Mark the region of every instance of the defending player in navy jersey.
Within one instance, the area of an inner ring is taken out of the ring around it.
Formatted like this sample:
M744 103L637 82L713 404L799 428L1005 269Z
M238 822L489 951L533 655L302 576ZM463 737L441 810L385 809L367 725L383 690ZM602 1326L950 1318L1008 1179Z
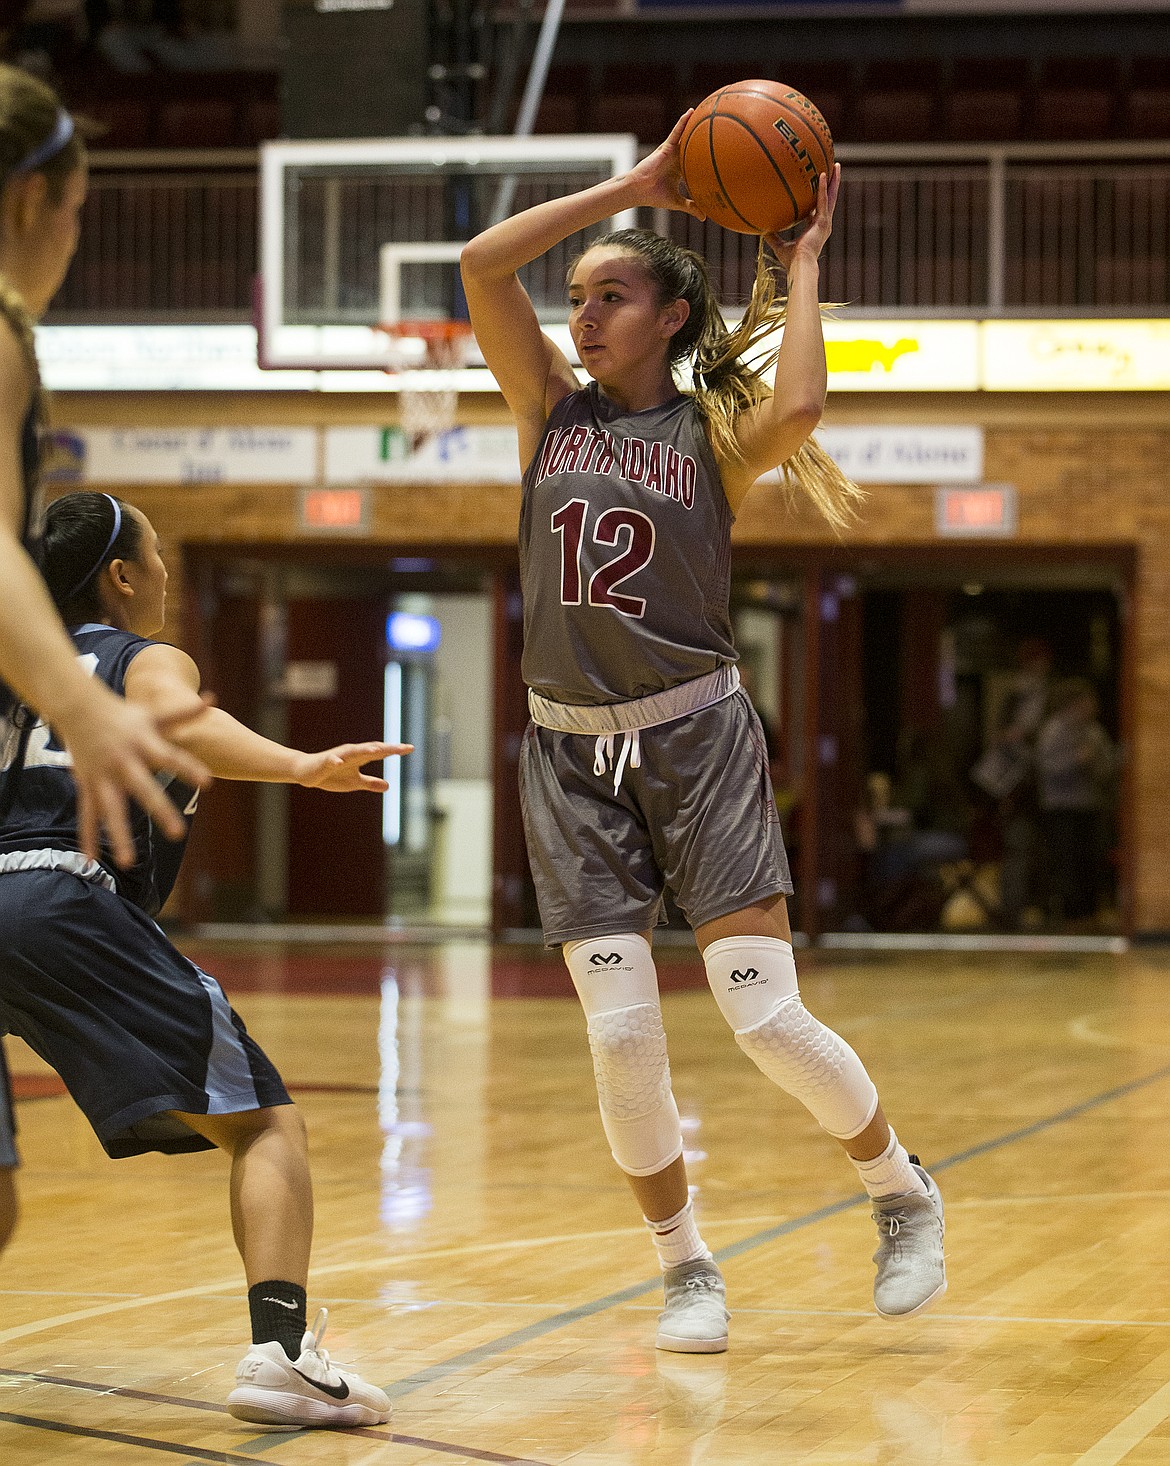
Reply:
M780 299L762 247L752 302L735 332L725 327L701 258L646 230L623 230L597 238L568 276L569 332L591 382L582 387L566 357L543 333L517 271L568 237L630 208L699 211L682 193L678 151L685 115L664 144L628 174L530 209L484 231L462 249L463 279L475 336L517 422L523 477L520 541L525 633L523 665L532 717L521 750L521 803L545 938L561 947L586 1015L604 1131L646 1217L665 1277L657 1347L682 1352L722 1351L728 1339L724 1281L698 1231L687 1186L650 941L668 886L693 927L717 1004L739 1044L765 1075L804 1104L851 1158L871 1198L879 1235L874 1305L886 1317L917 1314L945 1291L942 1202L936 1185L891 1131L861 1059L801 1005L785 899L792 890L758 719L739 683L729 613L730 531L734 515L757 479L777 467L837 527L851 519L860 495L810 436L823 411L827 378L818 293L818 258L830 231L840 174L820 178L816 212L799 239L766 241L788 277ZM783 341L769 363L743 358L783 322ZM680 391L674 369L689 361L695 390Z
M128 797L150 811L162 829L176 836L183 830L181 818L151 774L164 769L202 783L207 774L197 760L162 737L165 730L201 710L201 700L187 693L158 719L114 696L104 684L85 675L37 571L39 434L44 412L32 327L61 285L77 245L79 217L86 190L86 152L70 118L48 85L18 68L0 65L0 748L14 732L22 703L47 717L71 752L82 849L96 855L99 829L107 831L115 859L123 864L134 857L127 817ZM11 1102L3 1050L0 1044L0 1249L11 1235L17 1212ZM21 749L19 733L14 733L17 758Z
M144 811L133 817L134 860L119 866L106 846L93 856L81 848L69 755L47 724L29 723L18 762L11 737L0 765L0 795L10 811L0 833L0 1031L17 1034L58 1072L111 1157L222 1148L230 1155L233 1228L247 1274L253 1343L238 1366L228 1412L247 1421L301 1426L377 1424L389 1418L390 1402L382 1391L332 1363L319 1345L324 1322L307 1329L306 1288L312 1229L312 1197L305 1130L274 1067L250 1036L215 980L177 952L152 918L173 885L187 834L171 841ZM199 671L182 650L150 639L163 625L167 574L153 527L139 510L105 494L78 492L57 500L46 511L42 571L71 636L82 672L149 714L199 692ZM218 777L288 783L337 792L384 792L387 783L362 766L409 750L378 742L347 744L314 755L295 751L253 733L220 709L206 707L172 734ZM172 785L188 817L197 803L191 787Z

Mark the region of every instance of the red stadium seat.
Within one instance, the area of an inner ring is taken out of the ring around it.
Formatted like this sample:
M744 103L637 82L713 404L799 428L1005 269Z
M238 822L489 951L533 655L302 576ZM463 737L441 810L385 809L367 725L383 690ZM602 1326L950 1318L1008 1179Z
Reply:
M1118 108L1118 89L1115 63L1105 57L1094 57L1081 60L1066 59L1050 60L1044 66L1034 102L1030 132L1036 139L1061 141L1109 137L1115 134Z
M142 98L119 98L109 97L88 99L78 109L81 116L96 124L101 131L90 140L94 149L139 149L151 146L154 140L154 118L150 101Z
M596 132L633 132L642 143L657 143L665 137L676 119L674 72L670 66L616 65L604 67L600 86L592 99L589 111L589 128Z
M1129 88L1124 111L1124 132L1126 136L1147 139L1170 139L1170 56L1134 58Z
M917 62L878 61L867 66L854 111L857 138L869 142L903 142L929 140L938 136L936 118L940 88L938 66L927 61Z
M942 134L947 140L962 141L1001 142L1016 140L1024 136L1030 80L1028 63L1025 59L1005 58L972 58L955 61L950 87L944 90Z
M256 98L246 102L241 110L239 142L245 146L255 146L264 141L278 138L281 133L281 114L279 101L274 98Z
M587 67L575 65L553 65L549 70L543 95L534 123L534 132L541 134L576 133L585 130L584 100L588 92L589 74ZM521 101L518 94L512 120L513 124Z
M224 148L236 145L236 104L231 100L223 98L206 98L195 100L171 100L163 102L159 110L157 140L162 147L183 148Z

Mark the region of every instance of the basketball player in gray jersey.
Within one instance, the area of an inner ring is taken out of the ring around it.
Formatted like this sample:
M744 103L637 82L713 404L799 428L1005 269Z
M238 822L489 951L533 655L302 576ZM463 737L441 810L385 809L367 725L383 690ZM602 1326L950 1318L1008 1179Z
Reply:
M804 1104L851 1158L871 1199L879 1234L874 1304L888 1318L917 1314L945 1291L942 1202L936 1184L894 1136L859 1056L801 1004L785 898L792 891L759 721L739 683L729 615L729 539L733 515L756 480L779 466L835 526L849 522L860 494L810 437L823 409L827 380L818 295L818 259L831 227L840 174L820 178L817 211L797 241L767 240L787 275L787 298L779 299L763 252L750 307L734 333L723 323L700 257L644 230L625 230L598 238L569 272L570 332L591 382L582 389L567 359L543 333L516 272L568 236L636 206L699 212L682 193L677 147L688 113L658 150L625 175L523 212L477 235L462 251L463 281L477 339L517 422L524 473L520 536L530 722L522 747L520 775L526 834L546 940L561 947L586 1015L604 1131L646 1217L665 1277L657 1347L682 1352L720 1352L728 1340L724 1281L697 1229L687 1186L650 941L668 886L694 929L712 991L741 1048L765 1075ZM783 321L782 345L753 368L743 358ZM681 393L673 369L688 360L697 386Z

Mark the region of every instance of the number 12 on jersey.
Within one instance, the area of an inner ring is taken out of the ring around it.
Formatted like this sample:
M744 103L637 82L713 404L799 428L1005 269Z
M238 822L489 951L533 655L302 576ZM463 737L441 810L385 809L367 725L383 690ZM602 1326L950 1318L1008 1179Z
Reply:
M592 539L595 544L615 547L624 542L621 552L596 570L590 577L586 600L588 605L613 609L620 614L636 618L644 617L646 598L618 592L617 588L649 564L655 550L655 527L650 517L640 511L613 507L598 515L592 531ZM581 554L590 505L586 500L576 498L569 501L551 516L551 529L561 540L561 602L566 605L582 605Z

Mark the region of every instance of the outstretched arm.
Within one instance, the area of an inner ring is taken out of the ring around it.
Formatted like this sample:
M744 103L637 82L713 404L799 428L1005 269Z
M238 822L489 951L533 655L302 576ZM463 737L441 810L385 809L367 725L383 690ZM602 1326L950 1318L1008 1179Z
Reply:
M210 707L172 736L203 761L216 777L244 781L288 783L335 792L384 792L388 786L384 779L361 772L362 765L409 752L412 746L373 742L347 744L313 754L296 751L255 733L220 708ZM126 698L149 711L168 704L180 690L197 693L200 680L197 664L182 650L160 643L144 649L132 660L125 677Z
M829 236L840 183L840 165L835 165L832 175L820 177L816 205L807 227L795 241L785 241L773 234L765 238L787 276L787 309L771 398L740 416L735 432L743 463L723 465L725 485L733 512L757 478L782 464L800 448L821 420L827 393L827 369L819 300L819 256Z
M518 424L522 464L531 460L548 414L560 399L579 386L574 373L563 353L541 332L535 310L517 275L518 270L574 233L636 206L665 207L702 216L695 205L681 194L678 143L690 112L683 115L663 144L628 173L585 190L535 206L483 231L463 247L461 269L471 320L480 348Z

